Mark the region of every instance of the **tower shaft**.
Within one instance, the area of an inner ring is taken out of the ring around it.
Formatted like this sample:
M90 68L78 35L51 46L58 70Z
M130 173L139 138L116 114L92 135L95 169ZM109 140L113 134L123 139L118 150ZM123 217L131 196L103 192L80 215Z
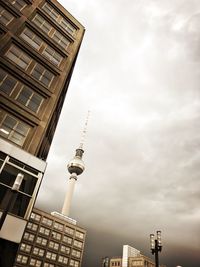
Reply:
M70 216L69 215L71 204L73 194L75 185L77 178L77 176L74 172L70 177L70 179L68 181L68 185L66 194L64 202L62 209L62 212L61 213L66 216Z

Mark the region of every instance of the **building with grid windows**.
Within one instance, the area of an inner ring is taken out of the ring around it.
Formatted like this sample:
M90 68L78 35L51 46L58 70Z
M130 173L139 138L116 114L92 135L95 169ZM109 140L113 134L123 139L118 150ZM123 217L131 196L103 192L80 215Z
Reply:
M83 228L79 227L74 224L67 222L52 215L37 209L33 209L22 238L17 255L14 267L30 266L45 267L62 267L66 266L75 267L80 267L82 259L86 232Z
M46 159L63 104L84 33L84 27L68 12L55 0L12 0L0 1L0 47L1 55L0 74L1 72L0 94L2 106L0 116L0 136L4 139L15 144L24 150L42 159Z
M23 233L35 202L46 166L46 160L64 101L85 31L83 26L56 0L0 0L0 54L1 58L0 67L0 100L1 104L0 113L0 233L0 267L12 267L14 260ZM17 193L11 190L18 174L23 174L23 180ZM6 210L6 218L2 219ZM13 203L9 203L13 197Z

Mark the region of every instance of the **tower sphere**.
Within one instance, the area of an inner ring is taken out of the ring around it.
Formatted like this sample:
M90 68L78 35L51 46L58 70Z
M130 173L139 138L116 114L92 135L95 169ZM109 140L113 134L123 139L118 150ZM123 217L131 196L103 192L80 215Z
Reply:
M68 168L69 173L74 173L78 175L79 175L84 171L85 167L84 163L82 159L83 150L81 149L77 149L76 152L76 154L74 158L69 162L67 166Z

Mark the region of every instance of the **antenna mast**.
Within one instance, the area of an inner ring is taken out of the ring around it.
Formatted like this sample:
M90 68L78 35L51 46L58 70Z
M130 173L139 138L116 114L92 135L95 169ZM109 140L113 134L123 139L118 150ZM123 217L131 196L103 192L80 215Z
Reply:
M89 109L87 115L86 119L82 133L81 137L80 146L79 144L79 149L82 149L83 151L83 146L85 141L85 137L86 135L87 129L89 118L91 112Z

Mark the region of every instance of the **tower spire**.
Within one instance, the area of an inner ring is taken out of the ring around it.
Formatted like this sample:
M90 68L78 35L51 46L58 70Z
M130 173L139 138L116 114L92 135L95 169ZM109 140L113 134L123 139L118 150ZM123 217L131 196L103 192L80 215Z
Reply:
M87 129L89 118L91 112L89 109L87 115L86 119L82 133L81 138L81 139L80 143L79 148L83 150L83 147L85 140Z

